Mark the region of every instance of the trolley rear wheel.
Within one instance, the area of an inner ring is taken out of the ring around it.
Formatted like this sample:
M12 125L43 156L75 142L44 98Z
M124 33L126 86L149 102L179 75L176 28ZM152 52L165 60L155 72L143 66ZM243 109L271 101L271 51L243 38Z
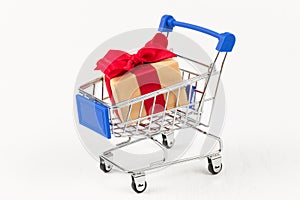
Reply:
M208 157L207 160L208 158L208 170L211 174L215 175L221 172L222 168L221 157L219 156L215 158Z
M208 167L209 172L214 175L218 174L222 169L222 164L218 167L221 167L217 170L216 171L212 164L209 164Z
M169 149L173 147L175 142L174 135L174 134L172 131L171 133L163 134L162 135L162 143L165 147Z

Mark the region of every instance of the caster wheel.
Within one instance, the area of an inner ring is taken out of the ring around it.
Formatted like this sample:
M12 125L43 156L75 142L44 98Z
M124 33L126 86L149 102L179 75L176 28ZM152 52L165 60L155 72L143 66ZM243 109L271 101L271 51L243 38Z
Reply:
M211 174L215 175L219 173L220 171L221 173L222 167L222 163L217 163L219 162L218 161L220 162L219 160L216 162L214 164L214 161L210 158L208 158L208 170ZM217 158L219 159L220 159L221 158Z
M145 191L147 186L147 182L145 181L142 185L141 183L137 184L136 185L135 181L132 181L132 182L131 186L133 190L137 193L141 193Z
M173 137L172 139L167 136L163 134L162 135L162 143L165 147L169 149L173 147L175 142L175 140Z
M112 167L112 165L107 163L103 158L100 158L100 168L103 172L107 173L111 171Z

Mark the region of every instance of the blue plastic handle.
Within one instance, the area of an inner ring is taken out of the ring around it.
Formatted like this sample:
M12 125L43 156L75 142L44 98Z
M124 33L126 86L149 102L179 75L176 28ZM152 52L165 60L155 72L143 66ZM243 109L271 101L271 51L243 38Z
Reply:
M198 31L209 35L218 39L218 43L216 49L217 50L221 52L231 52L235 43L235 36L232 34L228 32L222 33L220 34L216 32L203 27L198 26L187 23L177 21L170 15L164 15L161 19L161 20L158 31L163 32L172 32L174 27L176 26L190 29Z

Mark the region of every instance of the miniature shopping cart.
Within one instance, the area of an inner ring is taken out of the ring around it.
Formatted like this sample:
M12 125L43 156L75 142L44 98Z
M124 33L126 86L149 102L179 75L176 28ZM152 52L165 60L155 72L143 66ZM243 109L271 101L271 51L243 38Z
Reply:
M140 193L146 189L147 185L145 178L145 172L159 168L175 164L198 159L208 158L208 170L213 174L218 174L222 168L221 156L222 146L222 142L221 138L208 132L218 89L225 60L228 52L231 52L235 42L235 38L233 34L226 32L221 34L202 27L177 21L171 15L164 15L161 19L160 25L158 30L163 33L169 34L175 26L187 28L207 34L218 39L218 43L216 48L217 54L213 62L208 64L177 54L177 58L188 61L190 63L195 63L204 67L206 71L203 73L199 73L187 70L184 66L180 66L182 82L176 84L153 92L124 101L115 104L111 104L106 89L103 76L80 86L79 92L76 96L79 123L84 126L100 134L108 139L112 137L117 138L126 138L115 147L108 150L100 155L100 167L102 171L109 172L113 166L124 172L131 174L132 182L131 186L135 192ZM199 134L201 133L217 141L218 146L217 150L212 150L207 154L167 161L168 150L173 147L175 140L174 131L193 127ZM158 162L151 162L149 166L138 169L127 169L120 164L114 158L114 151L142 141L148 140L152 142L162 149L163 153L163 159ZM183 88L188 98L188 104L179 106L177 97L175 108L167 109L167 103L166 103L163 111L158 113L153 112L158 95L164 95L168 103L170 93L177 93L178 98ZM146 116L142 116L142 110L144 103L148 99L153 99L152 112ZM116 114L116 110L124 108L128 109L126 120L121 121ZM140 105L139 114L137 119L129 119L134 104ZM208 86L212 78L216 78L217 81L209 98L207 95L208 91ZM205 124L202 120L202 117L205 112L209 112L209 119ZM208 101L211 103L210 110L204 108ZM95 87L101 94L95 95ZM156 136L161 137L158 140Z

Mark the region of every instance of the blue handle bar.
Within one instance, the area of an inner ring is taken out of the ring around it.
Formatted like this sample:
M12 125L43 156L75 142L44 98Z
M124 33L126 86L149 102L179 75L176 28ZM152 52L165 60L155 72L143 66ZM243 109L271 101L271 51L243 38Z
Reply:
M161 20L158 31L163 32L172 32L174 27L176 26L190 29L198 31L209 35L218 39L218 43L216 49L217 51L224 52L231 52L235 43L235 36L232 34L227 32L223 33L220 34L216 32L203 27L198 26L187 23L177 21L170 15L164 15L161 19Z

